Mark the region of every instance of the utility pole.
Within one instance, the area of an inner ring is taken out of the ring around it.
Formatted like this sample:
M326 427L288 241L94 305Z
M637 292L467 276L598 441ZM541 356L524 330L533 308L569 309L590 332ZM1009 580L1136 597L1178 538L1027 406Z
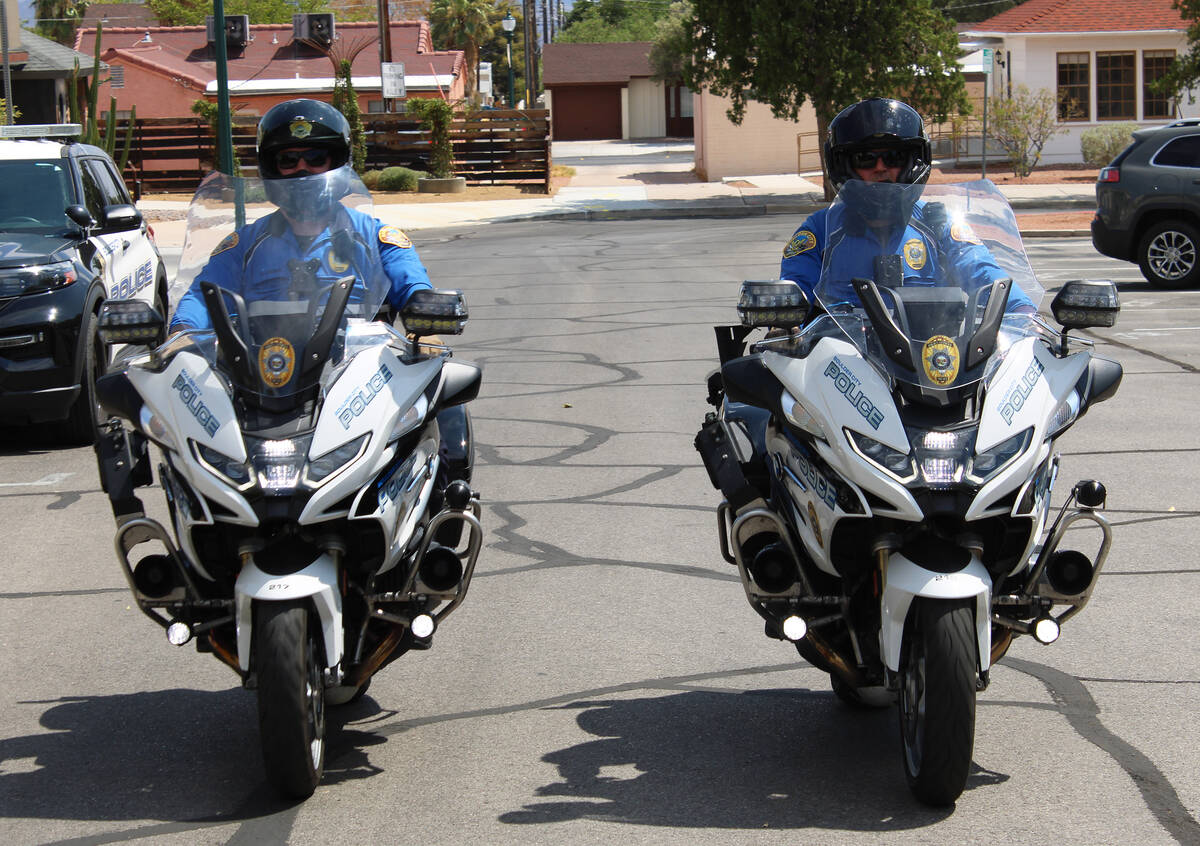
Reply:
M214 46L217 77L217 131L218 169L227 175L235 176L233 163L234 159L231 132L231 114L228 83L226 31L223 0L213 0L214 18Z
M388 17L388 0L377 0L377 12L380 46L381 80L383 75L382 66L392 61L390 39L390 29ZM381 96L384 112L390 112L390 99L382 97L382 87Z
M536 65L534 56L536 33L536 15L535 0L522 0L523 12L524 38L525 83L525 108L532 108L534 99L537 89L537 83L534 77Z

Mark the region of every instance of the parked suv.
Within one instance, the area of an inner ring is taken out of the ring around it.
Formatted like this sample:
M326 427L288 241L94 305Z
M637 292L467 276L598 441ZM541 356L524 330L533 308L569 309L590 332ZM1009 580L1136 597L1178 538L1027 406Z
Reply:
M162 309L167 301L165 267L148 226L134 205L113 161L101 148L76 142L79 126L0 126L0 424L61 423L61 433L74 442L91 442L99 415L94 398L94 381L107 365L107 352L96 335L96 315L104 299L140 298Z
M1162 127L1134 130L1132 143L1099 173L1096 186L1098 208L1091 225L1093 245L1101 254L1137 263L1146 279L1153 285L1164 288L1193 287L1200 281L1200 119L1187 119Z

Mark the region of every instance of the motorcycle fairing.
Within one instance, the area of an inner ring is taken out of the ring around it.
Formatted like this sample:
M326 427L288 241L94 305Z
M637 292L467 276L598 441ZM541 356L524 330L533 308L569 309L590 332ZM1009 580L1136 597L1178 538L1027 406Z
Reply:
M326 667L333 668L341 661L344 650L341 597L336 587L339 583L337 564L329 553L322 553L318 558L299 571L283 576L264 574L252 560L244 563L235 583L236 632L239 666L244 672L249 670L253 633L253 604L256 599L275 602L310 597L321 622L326 659Z
M992 582L990 576L976 553L972 552L970 562L958 572L946 573L931 571L912 561L899 552L894 552L889 556L884 572L884 586L881 604L882 625L880 631L881 654L886 666L894 672L898 672L905 625L912 602L918 596L939 599L976 598L975 618L978 652L979 669L984 672L990 667L991 631L990 613Z
M989 382L977 438L977 451L990 448L1028 427L1034 427L1034 440L1043 440L1048 434L1046 427L1057 408L1075 388L1088 365L1088 354L1079 353L1060 359L1034 337L1028 337L1014 344L1006 359Z

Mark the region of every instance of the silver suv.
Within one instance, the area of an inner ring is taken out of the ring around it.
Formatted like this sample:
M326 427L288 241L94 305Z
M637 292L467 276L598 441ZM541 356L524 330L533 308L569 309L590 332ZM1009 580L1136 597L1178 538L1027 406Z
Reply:
M1157 288L1193 288L1200 280L1200 119L1186 119L1164 127L1140 129L1132 133L1133 142L1099 173L1096 188L1098 208L1091 225L1093 245L1103 255L1137 263L1146 279Z
M137 298L163 308L166 302L166 274L163 260L112 159L101 148L76 142L79 126L17 126L0 127L0 425L60 423L61 434L73 442L91 442L99 414L94 397L94 381L106 368L106 349L97 339L96 317L103 300Z

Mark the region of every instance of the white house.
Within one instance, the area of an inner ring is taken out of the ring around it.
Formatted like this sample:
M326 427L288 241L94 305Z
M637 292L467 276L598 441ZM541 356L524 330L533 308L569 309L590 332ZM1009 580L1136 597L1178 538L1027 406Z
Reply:
M1080 135L1092 127L1129 121L1144 125L1161 125L1174 118L1200 116L1200 107L1187 93L1177 102L1150 91L1147 85L1160 76L1175 57L1187 51L1186 24L1170 0L1029 0L959 33L967 48L991 48L994 60L991 88L994 97L1004 97L1022 83L1032 91L1049 90L1059 98L1059 123L1066 130L1048 142L1041 158L1045 164L1081 162Z

